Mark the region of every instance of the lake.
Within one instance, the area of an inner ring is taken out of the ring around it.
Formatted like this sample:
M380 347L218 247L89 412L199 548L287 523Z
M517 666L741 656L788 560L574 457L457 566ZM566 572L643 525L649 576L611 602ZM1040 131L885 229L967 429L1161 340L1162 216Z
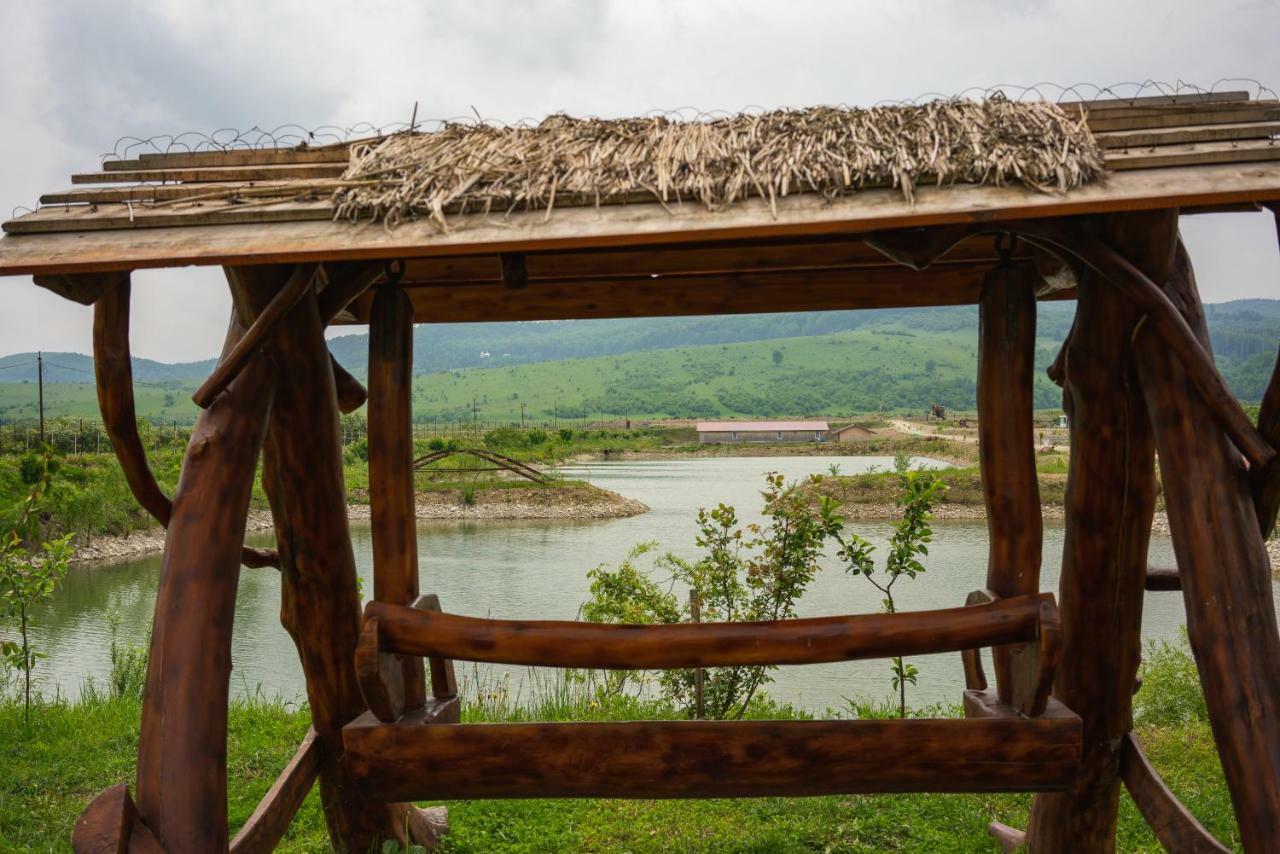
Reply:
M439 594L445 610L465 615L503 618L573 619L588 595L587 571L601 564L617 565L637 542L655 541L682 556L695 556L696 510L720 502L735 505L744 522L759 519L764 473L775 470L794 480L837 464L845 475L892 466L892 457L791 456L599 462L566 467L562 472L647 503L653 511L633 518L574 522L419 523L420 589ZM109 613L119 612L121 639L143 644L151 617L160 566L159 555L121 564L73 569L53 602L37 613L37 647L49 656L38 665L44 692L75 696L86 677L101 681L109 671ZM303 678L291 640L278 623L280 583L276 571L245 569L241 574L233 648L232 692L303 699ZM894 588L900 611L959 606L970 591L984 586L987 544L986 522L934 522L934 541L924 562L927 572L914 581L904 578ZM816 711L843 706L847 697L883 698L890 694L888 662L879 660L782 668L767 690L772 696ZM831 556L798 606L801 617L876 612L882 597L865 579L846 576ZM959 653L910 659L919 669L919 685L907 693L912 704L957 701L963 682ZM1175 639L1185 618L1180 594L1152 593L1146 597L1143 637ZM1062 523L1045 521L1042 589L1056 592L1063 541ZM353 525L352 538L364 591L372 591L370 528ZM853 521L847 526L877 545L877 568L892 527L887 522ZM1169 538L1154 537L1151 548L1152 564L1174 565ZM528 683L529 671L518 669L508 675L511 690ZM475 678L472 664L458 663L459 677ZM271 535L250 535L251 545L270 545ZM499 670L484 670L480 678L493 679Z

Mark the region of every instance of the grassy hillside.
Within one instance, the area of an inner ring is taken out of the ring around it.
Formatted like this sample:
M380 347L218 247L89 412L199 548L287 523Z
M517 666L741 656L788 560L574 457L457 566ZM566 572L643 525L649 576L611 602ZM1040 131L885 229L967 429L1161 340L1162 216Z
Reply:
M499 368L454 371L415 378L414 409L419 418L462 420L470 418L473 399L481 420L519 420L522 401L530 418L669 417L832 415L874 411L921 408L936 400L955 407L973 407L976 346L973 336L957 332L913 332L902 328L887 327L828 335L674 349ZM1054 407L1061 398L1046 377L1037 381L1037 406ZM1042 355L1049 359L1053 347L1045 346Z

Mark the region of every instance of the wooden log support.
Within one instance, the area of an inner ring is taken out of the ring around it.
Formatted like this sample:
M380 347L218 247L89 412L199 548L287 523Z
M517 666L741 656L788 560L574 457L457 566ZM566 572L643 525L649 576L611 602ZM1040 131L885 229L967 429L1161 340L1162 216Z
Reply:
M330 356L331 366L334 376L337 392L338 405L341 413L349 414L357 410L364 405L367 399L367 392L357 379L348 372L338 363L336 359Z
M595 797L642 798L803 796L881 792L1059 791L1073 778L1079 754L1079 718L1057 705L1051 713L1038 718L934 719L831 721L653 721L634 723L563 723L420 725L412 714L400 723L385 725L366 713L344 729L346 756L354 774L373 796L419 800L492 798Z
M139 435L134 399L129 332L131 285L128 273L117 277L113 285L105 289L94 305L93 350L98 400L104 426L131 491L141 506L164 527L168 525L172 508L171 500L164 494L151 470Z
M375 293L370 318L368 373L369 381L368 422L369 496L373 544L374 600L408 607L419 595L412 428L413 307L407 295L394 281L382 284ZM422 659L408 656L402 662L404 687L392 689L394 695L402 691L407 708L418 708L426 698Z
M1030 851L1113 851L1119 791L1119 741L1131 728L1131 693L1139 664L1141 609L1148 543L1155 499L1154 449L1143 400L1134 387L1130 339L1140 319L1140 310L1093 271L1082 273L1076 320L1063 358L1064 407L1070 417L1071 451L1059 604L1063 628L1061 660L1053 696L1082 717L1082 756L1078 773L1066 792L1036 797L1027 831ZM1167 273L1171 247L1177 217L1170 213L1135 223L1115 235L1147 240L1140 262L1158 279Z
M1280 851L1280 704L1280 634L1277 629L1269 564L1246 471L1231 440L1199 404L1197 388L1162 337L1140 329L1135 342L1142 389L1156 434L1167 511L1186 607L1188 633L1197 664L1215 739L1235 810L1242 846L1249 852ZM1207 329L1190 262L1180 242L1172 272L1162 279L1198 337L1207 341Z
M122 272L107 272L101 273L36 275L32 278L35 284L64 298L85 305L92 305L121 282L127 282L130 275L128 271Z
M1251 470L1251 487L1260 529L1264 538L1268 538L1274 533L1280 506L1280 455L1265 466ZM1280 352L1278 352L1276 364L1259 409L1258 428L1262 436L1273 446L1280 446Z
M230 844L230 854L267 854L274 851L315 782L321 768L320 747L313 727L308 732L295 754Z
M640 625L611 625L572 621L516 621L483 619L431 612L375 601L366 604L365 617L378 619L382 650L445 659L549 667L634 670L737 666L806 664L936 653L1031 641L1039 638L1041 620L1055 611L1051 594L1035 594L976 606L892 614L869 614L765 622Z
M319 306L322 322L327 326L340 314L345 311L350 303L367 291L384 273L386 266L382 261L357 261L351 262L325 265L324 269L328 282L319 295Z
M193 395L193 401L202 408L207 408L215 397L222 392L261 348L277 325L312 288L318 265L312 264L302 264L294 268L289 281L273 297L271 303L258 312L254 322L230 353L226 354L211 374Z
M1231 850L1218 842L1203 826L1177 799L1159 776L1145 754L1136 735L1131 732L1125 736L1122 749L1121 772L1124 784L1138 809L1160 843L1167 851L1191 854L1226 854Z
M379 628L380 622L375 615L365 620L356 653L356 668L362 692L370 711L382 722L398 721L406 711L405 687L402 676L405 657L386 650ZM430 659L432 694L433 700L444 701L457 698L457 684L452 660L435 656ZM434 593L417 597L412 608L439 614L441 610L438 598ZM455 704L449 708L454 712L454 719L436 720L442 723L457 723L456 714L459 707Z
M1032 413L1036 327L1035 288L1038 276L1029 264L1002 263L987 275L980 304L977 393L980 472L989 533L989 546L986 589L1004 598L1038 592L1043 524L1035 459ZM995 648L992 654L997 686L1002 701L1012 701L1011 648Z
M164 854L165 849L142 821L124 783L107 788L93 800L77 820L72 834L72 847L75 854Z
M150 468L138 430L133 388L129 334L131 284L127 274L110 277L112 283L104 289L94 305L93 347L97 395L104 426L131 491L137 501L162 526L168 527L173 502L163 492ZM262 549L245 546L242 550L241 563L250 568L279 567L279 558L274 549Z
M1114 240L1109 241L1089 229L1059 222L1045 223L1029 221L1018 224L1012 231L1069 254L1103 277L1144 313L1167 346L1176 356L1200 401L1214 420L1253 465L1261 468L1276 456L1276 451L1259 433L1214 365L1207 341L1196 334L1172 300L1140 267L1113 248ZM1156 217L1161 213L1154 212L1145 216Z
M262 479L271 503L281 558L282 592L281 621L297 646L305 677L314 728L321 747L320 794L333 847L342 852L366 852L386 838L432 845L438 840L425 829L431 824L410 805L374 801L352 780L341 758L341 727L365 709L353 663L360 627L355 561L348 530L337 395L316 297L307 293L268 341L266 352L278 367ZM295 273L287 267L258 267L227 270L237 304L252 312L265 309L263 300Z
M231 638L244 532L256 465L272 400L273 377L267 359L254 357L199 418L188 446L168 528L155 611L137 765L137 806L142 819L168 850L189 852L226 851L228 843L226 788L227 705L231 667ZM239 341L244 329L233 319L224 358Z

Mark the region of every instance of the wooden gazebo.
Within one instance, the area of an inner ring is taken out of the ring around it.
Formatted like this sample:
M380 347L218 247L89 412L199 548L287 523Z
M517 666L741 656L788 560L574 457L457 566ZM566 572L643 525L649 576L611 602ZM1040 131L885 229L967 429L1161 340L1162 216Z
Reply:
M101 412L135 496L168 530L154 623L134 793L119 785L90 803L75 830L76 851L269 851L317 778L334 848L365 852L386 837L431 842L441 828L409 800L542 797L718 797L870 792L1038 792L1025 838L1033 852L1112 850L1121 782L1171 851L1222 850L1159 780L1131 731L1144 590L1179 590L1244 850L1280 851L1280 647L1265 543L1280 506L1280 369L1253 424L1215 370L1190 260L1179 238L1178 215L1272 208L1280 201L1280 108L1240 92L1060 104L1075 121L1085 120L1106 172L1062 191L1002 181L902 188L846 179L849 186L746 190L729 205L639 198L556 201L555 210L447 208L392 223L335 219L335 188L348 179L352 145L144 153L72 179L77 188L43 197L40 209L3 224L0 275L21 276L94 309L94 352ZM767 312L978 303L980 307L978 394L982 475L991 535L987 580L962 608L734 625L617 626L482 619L444 613L434 595L420 595L413 499L410 382L413 323ZM680 668L748 664L796 664L960 650L966 671L965 720L461 724L452 660L579 668ZM235 300L222 360L195 397L203 408L172 499L157 487L138 439L131 386L128 332L131 270L220 264ZM301 656L314 728L247 825L231 840L226 807L226 730L233 616L240 566L277 567L282 579L282 620ZM1036 299L1077 299L1076 324L1051 370L1071 417L1071 456L1060 592L1040 591L1041 531L1031 415ZM370 325L368 400L374 596L361 615L344 496L338 414L363 405L367 392L329 356L323 332L331 322ZM1149 576L1146 557L1156 496L1156 455L1177 558L1177 575ZM273 551L244 548L245 515L260 457L279 547ZM989 687L976 651L993 647L994 684ZM992 826L1009 843L1023 832Z

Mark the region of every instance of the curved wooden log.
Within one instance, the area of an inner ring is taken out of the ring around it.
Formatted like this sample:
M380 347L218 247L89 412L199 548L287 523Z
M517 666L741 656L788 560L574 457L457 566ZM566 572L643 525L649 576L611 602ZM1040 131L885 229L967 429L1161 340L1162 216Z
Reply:
M230 854L265 854L274 851L312 787L320 771L320 746L314 730L310 728L298 749L268 791L253 813L230 843Z
M993 821L987 825L987 832L1000 846L1003 854L1009 854L1022 848L1026 843L1026 832L1011 827L999 822Z
M983 668L980 648L961 650L963 669L965 677L966 689L973 691L986 691L988 687L987 679ZM980 605L997 601L1000 598L989 590L981 589L970 593L966 599L965 606Z
M1035 346L1036 342L1035 271L1028 263L998 265L986 277L980 304L977 391L980 470L989 536L986 588L999 597L1007 598L1039 591L1043 523L1035 461L1035 443L1032 414ZM998 647L991 651L998 692L1002 702L1012 703L1013 684L1011 670L1012 649Z
M1150 763L1135 733L1131 732L1124 737L1121 755L1121 777L1135 804L1160 843L1167 851L1192 854L1227 854L1230 850L1218 842L1172 793Z
M1251 471L1251 487L1260 529L1265 539L1274 533L1278 514L1280 510L1280 457L1276 457L1265 466ZM1258 421L1259 433L1274 446L1280 446L1280 352L1278 352L1276 364L1260 406ZM1276 226L1280 229L1280 215Z
M330 356L331 366L335 380L339 410L344 414L349 414L357 410L364 405L367 399L367 392L358 380L342 367L334 357Z
M1113 852L1120 783L1117 775L1119 739L1132 728L1132 689L1140 661L1143 584L1156 493L1154 448L1145 407L1135 381L1130 339L1141 318L1142 310L1090 269L1081 276L1076 320L1064 356L1064 407L1070 418L1071 446L1059 604L1063 629L1061 662L1056 673L1053 697L1081 716L1083 735L1080 770L1066 792L1036 797L1026 832L1030 851ZM1112 236L1137 253L1155 278L1167 275L1169 247L1177 228L1175 214L1163 213L1111 222Z
M246 519L258 455L263 443L274 378L266 358L254 358L200 417L189 442L169 524L155 609L137 765L137 807L144 821L167 849L186 852L226 851L228 843L226 788L227 705L231 667L231 638ZM231 352L243 331L234 316L225 354Z
M355 667L362 695L369 710L378 720L389 723L399 720L405 711L405 687L401 661L395 654L383 652L379 640L379 622L376 617L366 620L359 638L355 655Z
M355 562L348 530L337 394L316 297L308 294L297 304L264 350L278 368L264 457L263 480L272 508L281 559L282 594L281 621L297 646L304 673L314 729L321 745L319 789L332 846L340 852L364 852L379 846L384 838L434 844L434 837L418 836L425 828L413 806L372 800L352 779L342 759L341 727L365 710L354 665L360 621ZM226 273L239 302L251 312L263 308L260 299L289 275L287 268L231 268Z
M114 287L107 288L94 304L93 349L98 401L105 429L130 489L139 504L163 526L168 525L172 508L171 500L164 494L151 470L138 432L134 396L129 335L131 284L126 274Z
M447 659L549 667L631 670L816 663L946 652L1036 640L1043 604L1053 608L1051 594L1013 597L984 605L894 614L871 614L764 622L649 625L618 625L568 621L515 621L483 619L427 612L373 600L365 606L366 619L377 617L382 650Z
M445 700L457 696L458 692L454 666L452 660L438 657L429 658L432 692L432 696L437 700ZM437 594L423 594L412 604L415 609L441 613L442 609Z
M93 347L97 395L105 429L110 439L113 450L132 493L141 506L162 526L168 527L173 502L163 492L150 468L138 431L132 378L129 330L131 284L126 273L113 287L107 287L94 305ZM242 564L250 568L279 567L279 558L275 550L246 547L242 548Z
M221 393L259 351L277 325L312 288L318 265L314 264L300 264L295 267L284 287L275 293L270 303L258 313L252 324L230 353L225 354L212 373L193 395L193 401L201 408L207 408L216 396Z
M55 275L33 275L33 283L64 298L87 306L92 305L121 281L128 282L130 275L129 271Z
M1280 848L1280 703L1280 633L1277 629L1269 564L1248 479L1236 448L1193 398L1191 379L1163 337L1142 329L1135 340L1141 384L1157 439L1165 500L1186 608L1188 629L1224 774L1230 790L1244 849L1250 852L1274 852ZM1186 309L1200 334L1206 331L1193 273L1179 243L1179 273L1170 279L1171 296Z
M1275 451L1258 432L1214 365L1212 358L1179 310L1155 281L1102 239L1086 230L1059 222L1041 223L1028 221L1018 224L1013 231L1024 236L1046 242L1056 249L1071 254L1123 292L1125 296L1150 317L1161 338L1178 359L1184 371L1213 419L1252 464L1259 467L1265 466L1275 455Z
M364 293L383 275L386 265L384 261L370 262L356 261L325 265L328 281L318 298L322 323L327 326L353 301Z

